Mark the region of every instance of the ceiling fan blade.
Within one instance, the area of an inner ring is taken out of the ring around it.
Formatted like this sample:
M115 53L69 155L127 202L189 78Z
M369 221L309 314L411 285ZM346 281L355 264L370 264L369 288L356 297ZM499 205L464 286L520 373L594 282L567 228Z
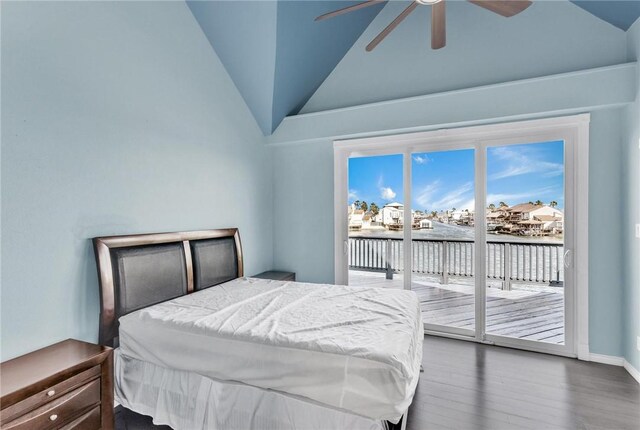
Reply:
M383 2L383 0L369 0L358 4L350 6L337 10L324 14L315 18L315 21L319 21L331 18L350 12L378 4Z
M431 45L432 49L439 49L445 46L446 42L446 10L445 1L443 0L432 5L431 14Z
M511 17L523 11L531 5L533 1L525 0L467 0L476 5L506 17Z
M371 51L396 27L418 6L418 2L414 1L379 34L366 46L366 51Z

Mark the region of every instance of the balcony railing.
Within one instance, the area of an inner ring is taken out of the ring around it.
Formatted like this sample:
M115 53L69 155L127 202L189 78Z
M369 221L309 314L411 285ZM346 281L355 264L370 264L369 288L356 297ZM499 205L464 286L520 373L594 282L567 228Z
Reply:
M510 290L512 282L532 284L546 284L562 286L563 282L563 245L545 242L509 242L487 241L487 279L501 281L503 289ZM448 240L412 239L412 273L439 276L443 284L447 284L450 277L469 278L475 276L474 249L474 241L452 239ZM394 273L404 272L404 249L403 240L383 237L349 237L349 268L359 270L386 272L388 280L392 278Z

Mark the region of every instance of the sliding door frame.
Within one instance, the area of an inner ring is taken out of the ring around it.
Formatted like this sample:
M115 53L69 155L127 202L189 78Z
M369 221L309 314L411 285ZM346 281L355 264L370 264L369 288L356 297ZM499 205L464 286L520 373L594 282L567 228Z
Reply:
M334 162L335 282L342 285L348 283L348 227L346 218L348 202L348 161L350 157L373 156L396 154L403 154L404 199L406 208L411 209L411 157L414 152L430 152L463 149L475 149L475 213L483 213L486 200L486 158L487 148L509 144L563 140L565 146L565 193L571 200L565 206L571 211L565 218L574 224L565 230L565 248L572 254L570 267L565 267L565 279L572 288L565 290L565 345L561 346L519 339L512 339L485 333L486 291L478 285L484 285L486 274L485 260L486 252L485 246L477 246L475 255L476 273L476 322L475 333L465 330L450 328L446 330L426 324L424 332L487 343L493 343L511 347L589 359L588 333L588 189L589 114L429 131L425 132L334 141ZM476 220L475 243L486 244L486 218L480 217ZM411 246L405 246L404 268L412 268ZM404 275L404 288L411 289L411 269ZM404 244L411 244L411 229L404 228ZM411 225L410 210L405 210L405 226Z

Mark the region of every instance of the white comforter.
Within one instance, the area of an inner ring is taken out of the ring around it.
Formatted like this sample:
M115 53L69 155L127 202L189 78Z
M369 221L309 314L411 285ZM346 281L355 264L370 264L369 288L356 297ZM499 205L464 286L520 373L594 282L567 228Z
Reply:
M423 328L418 298L413 292L400 290L326 285L241 278L218 286L143 309L120 318L120 349L124 355L169 368L185 370L218 379L235 381L305 397L329 406L339 408L371 418L396 422L411 403L419 375L422 353Z

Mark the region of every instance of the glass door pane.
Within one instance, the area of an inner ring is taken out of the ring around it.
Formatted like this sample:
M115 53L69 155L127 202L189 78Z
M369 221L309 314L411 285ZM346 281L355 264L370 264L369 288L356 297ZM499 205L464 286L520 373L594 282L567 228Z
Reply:
M487 245L486 332L490 334L525 340L561 344L565 343L564 267L563 263L564 245L564 205L565 201L564 182L564 141L547 142L491 147L487 148L487 197L486 201Z
M348 158L348 209L346 215L348 219L348 243L349 285L397 288L404 289L404 250L403 241L404 221L403 154Z
M413 263L411 288L420 296L423 316L426 328L472 335L475 328L475 292L474 267L475 239L474 224L475 186L474 149L455 150L412 154L412 206L414 218L412 236Z

